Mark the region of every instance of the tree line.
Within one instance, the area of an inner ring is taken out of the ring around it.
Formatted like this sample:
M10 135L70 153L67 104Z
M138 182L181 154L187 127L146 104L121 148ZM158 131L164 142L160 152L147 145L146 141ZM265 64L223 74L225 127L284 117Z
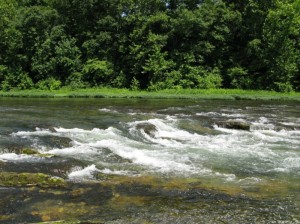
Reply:
M262 89L286 92L300 90L300 0L146 0L0 0L0 89L7 91L13 89L56 89L62 86L68 86L73 89L91 87L109 87L154 90L176 88L223 88Z

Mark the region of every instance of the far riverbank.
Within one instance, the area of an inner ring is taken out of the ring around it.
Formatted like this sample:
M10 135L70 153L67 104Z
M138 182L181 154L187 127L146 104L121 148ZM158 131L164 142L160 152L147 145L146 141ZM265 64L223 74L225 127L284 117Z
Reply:
M215 99L222 100L220 99L229 100L277 100L300 101L300 92L282 93L271 91L242 90L234 89L210 89L206 90L194 89L173 89L154 91L152 92L148 91L108 88L96 88L78 89L74 90L66 88L62 88L58 90L14 90L6 92L4 91L0 91L0 97L25 97L32 98L30 97L39 98L108 98L134 98L157 99Z

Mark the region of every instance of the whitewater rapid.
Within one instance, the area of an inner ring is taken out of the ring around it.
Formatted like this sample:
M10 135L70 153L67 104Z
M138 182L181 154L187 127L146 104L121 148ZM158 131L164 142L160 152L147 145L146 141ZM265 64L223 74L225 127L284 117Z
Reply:
M85 165L84 167L73 167L68 174L69 180L93 180L97 173L125 175L143 175L148 174L190 177L216 177L229 182L240 182L245 180L258 181L263 180L265 176L284 174L292 176L300 175L300 117L277 117L281 115L275 113L265 114L261 113L262 108L224 109L217 111L198 111L196 106L182 108L178 107L167 108L153 112L143 112L131 110L127 110L128 121L121 121L107 128L100 128L96 127L91 129L58 127L46 128L37 127L33 130L17 131L10 134L13 139L24 139L30 142L31 146L41 153L82 161ZM35 155L27 155L12 153L1 153L0 162L40 162L48 159ZM216 121L228 119L241 122L246 122L250 124L250 131L228 129L216 126ZM41 139L46 137L66 138L70 140L70 146L61 148L55 148L43 143ZM115 108L98 108L99 116L115 116L124 112L120 112ZM144 125L150 127L151 133L140 127ZM272 106L263 110L268 111ZM251 109L251 113L246 112Z

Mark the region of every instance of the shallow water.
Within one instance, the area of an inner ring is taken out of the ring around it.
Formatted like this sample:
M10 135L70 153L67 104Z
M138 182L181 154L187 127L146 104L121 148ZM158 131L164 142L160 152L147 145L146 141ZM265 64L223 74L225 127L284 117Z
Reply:
M90 220L99 219L114 223L140 223L146 221L157 223L242 223L299 223L300 163L300 104L296 102L260 101L172 100L106 99L17 99L1 98L0 103L0 170L4 172L38 172L60 177L68 181L71 189L64 189L53 199L53 193L30 193L27 188L0 188L0 194L6 195L1 204L0 211L3 222L13 223L12 219L27 222L76 219L81 220ZM101 174L112 175L134 181L134 186L141 186L132 194L130 186L118 182L118 187L125 189L114 192L103 188ZM74 188L81 189L83 185L91 185L92 192L105 191L109 198L98 198L106 206L99 208L100 204L92 203L89 191L76 201L68 195ZM229 129L218 127L217 122L231 120L250 124L250 131ZM78 209L83 212L80 216L64 211L60 216L55 204L59 199L62 206L71 210ZM54 156L27 155L20 153L22 148L32 148L40 153ZM17 203L23 193L31 198L27 204ZM151 184L143 182L143 177L153 177ZM36 211L37 206L48 208L48 212L41 210ZM3 207L5 201L10 201L11 205ZM201 182L201 188L195 183Z

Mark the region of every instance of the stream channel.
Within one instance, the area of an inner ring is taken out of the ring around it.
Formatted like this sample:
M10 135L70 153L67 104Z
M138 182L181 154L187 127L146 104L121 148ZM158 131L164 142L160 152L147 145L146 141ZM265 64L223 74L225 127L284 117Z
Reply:
M57 221L64 223L229 223L300 223L300 103L283 101L177 100L118 99L60 99L0 98L0 223L37 223ZM236 126L243 124L242 128Z

